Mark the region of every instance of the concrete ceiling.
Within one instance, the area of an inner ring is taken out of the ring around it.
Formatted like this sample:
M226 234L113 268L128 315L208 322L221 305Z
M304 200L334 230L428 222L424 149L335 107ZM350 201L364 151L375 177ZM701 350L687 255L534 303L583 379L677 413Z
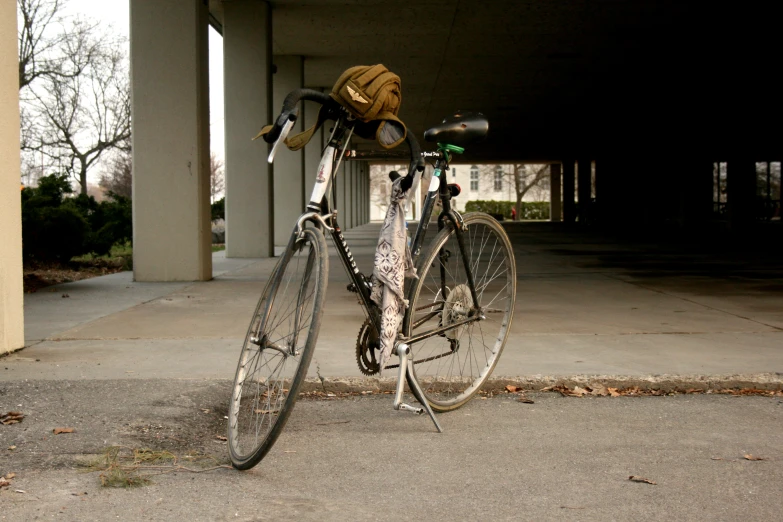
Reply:
M382 63L401 76L404 96L400 116L421 140L423 131L457 109L482 111L490 120L490 139L471 148L471 157L496 160L557 160L576 156L594 158L621 152L643 156L693 154L714 160L740 155L751 156L760 161L783 156L781 141L781 98L775 72L781 67L781 45L773 7L716 7L692 0L483 0L318 0L273 0L274 54L305 56L305 84L315 87L330 87L342 71L352 65ZM221 1L209 1L215 23L221 23Z

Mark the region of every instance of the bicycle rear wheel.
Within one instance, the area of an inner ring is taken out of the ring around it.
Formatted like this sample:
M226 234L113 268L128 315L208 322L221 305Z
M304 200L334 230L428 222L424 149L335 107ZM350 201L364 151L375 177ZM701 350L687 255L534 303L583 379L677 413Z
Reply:
M243 470L253 467L267 454L281 432L294 406L300 388L305 378L312 358L319 329L328 276L328 257L324 236L318 229L304 229L303 237L292 240L276 267L258 303L245 338L235 377L229 409L228 445L232 464L235 468Z
M511 243L501 225L488 214L478 213L465 213L463 236L466 254L471 268L480 309L473 311L473 301L458 241L453 226L449 225L438 233L420 262L410 295L409 310L404 321L403 332L406 337L457 323L481 314L483 319L456 326L439 335L427 338L412 345L413 363L413 377L408 377L410 388L416 390L409 380L414 377L418 381L424 396L416 398L421 402L427 401L435 412L444 412L458 408L470 400L488 378L496 365L505 344L512 320L516 287L516 268Z

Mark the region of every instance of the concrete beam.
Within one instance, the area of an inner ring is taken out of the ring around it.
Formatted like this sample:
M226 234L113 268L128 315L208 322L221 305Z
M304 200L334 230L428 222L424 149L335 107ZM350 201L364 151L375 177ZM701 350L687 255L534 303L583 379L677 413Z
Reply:
M561 163L555 163L550 165L550 221L557 222L561 221L562 206L561 201Z
M132 108L134 263L134 276L137 281L178 281L207 280L212 278L209 165L208 7L198 0L160 0L155 2L130 0L130 37Z
M275 227L274 240L276 246L283 246L287 245L297 218L303 213L306 205L304 193L305 179L304 163L305 157L303 150L291 151L284 147L275 156L274 170ZM298 56L275 56L273 60L276 70L273 76L273 119L278 115L286 96L292 91L304 87L304 59ZM299 118L291 131L292 135L304 130L304 118Z
M0 7L0 355L24 346L22 247L20 179L18 60L17 55L17 15L14 2L1 2Z
M226 196L226 257L242 258L274 257L274 245L275 201L274 203L272 169L266 161L270 147L262 140L251 141L263 125L271 122L274 117L272 105L272 40L271 9L268 3L255 0L237 0L223 4L224 83Z

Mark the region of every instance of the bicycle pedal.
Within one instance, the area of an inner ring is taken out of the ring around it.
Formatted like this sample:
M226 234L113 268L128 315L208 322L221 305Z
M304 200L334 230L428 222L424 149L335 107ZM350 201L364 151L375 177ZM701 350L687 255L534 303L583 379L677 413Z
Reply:
M415 414L420 415L424 413L424 409L422 408L417 408L409 405L405 403L401 403L399 406L399 410L407 411Z

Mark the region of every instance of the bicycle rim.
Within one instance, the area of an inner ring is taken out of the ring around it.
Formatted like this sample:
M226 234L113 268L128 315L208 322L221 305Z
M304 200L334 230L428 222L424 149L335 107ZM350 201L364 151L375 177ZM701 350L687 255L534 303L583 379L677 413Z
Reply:
M434 410L440 412L454 410L469 401L491 374L504 348L512 320L516 287L516 268L511 244L504 230L496 220L483 213L469 213L464 215L465 228L463 235L466 252L472 271L481 314L484 319L451 328L444 333L419 341L412 346L414 377L418 382L425 396L416 398L422 403L426 399ZM470 317L473 300L455 232L451 226L447 226L437 235L421 261L417 270L419 278L413 283L409 309L403 331L408 336L455 324Z
M305 229L303 238L291 242L275 269L258 303L244 341L235 377L229 409L228 443L232 464L239 469L247 469L256 465L268 452L281 432L293 408L301 385L305 379L319 330L328 272L328 257L323 233L314 229Z

